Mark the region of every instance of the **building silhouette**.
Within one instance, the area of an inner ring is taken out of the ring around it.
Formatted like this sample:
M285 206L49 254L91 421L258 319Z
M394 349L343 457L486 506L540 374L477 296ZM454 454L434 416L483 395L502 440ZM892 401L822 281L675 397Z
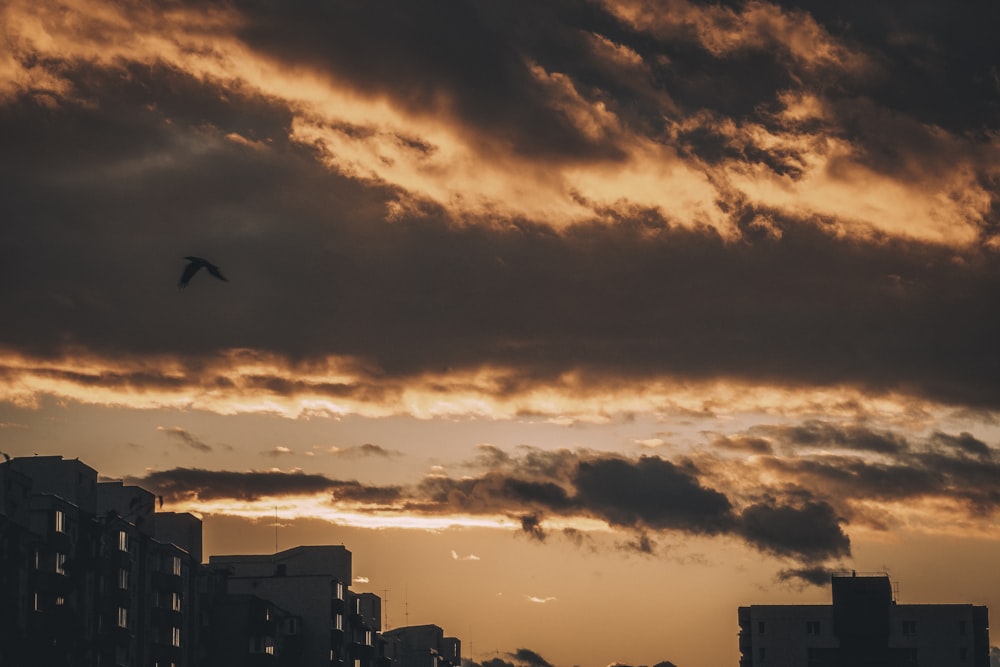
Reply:
M430 625L399 628L382 635L382 601L376 594L351 592L352 554L343 546L300 546L270 555L212 555L207 565L202 563L202 522L192 514L155 511L159 500L146 489L119 482L99 482L96 470L79 461L53 456L13 458L0 464L0 667L460 667L460 640L445 637L441 627Z
M163 516L160 525L173 541L158 540L152 493L117 482L98 482L96 470L79 461L53 456L14 458L0 466L0 605L0 664L13 666L146 665L153 667L185 667L196 664L198 641L195 609L196 585L200 561L200 520L190 515ZM180 536L197 532L198 540L188 545Z
M889 577L885 574L860 576L851 573L831 576L832 605L755 605L738 608L740 667L990 667L988 608L969 604L897 604Z
M461 667L461 642L457 638L444 636L444 630L437 625L429 624L428 625L408 626L389 630L384 633L387 645L386 653L391 657L393 663L401 667Z

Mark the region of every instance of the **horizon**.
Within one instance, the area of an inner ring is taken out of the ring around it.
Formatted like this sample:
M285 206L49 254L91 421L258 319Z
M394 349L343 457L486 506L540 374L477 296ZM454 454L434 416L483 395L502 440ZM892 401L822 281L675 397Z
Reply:
M198 512L205 526L205 553L260 552L280 544L356 543L355 573L415 618L431 618L486 656L525 650L559 667L624 664L714 667L737 662L737 608L743 604L823 604L831 570L891 571L905 600L1000 604L1000 197L1000 4L922 1L899 7L762 0L566 0L496 3L479 0L181 0L174 1L8 0L0 8L4 48L0 53L0 451L14 457L54 451L163 497L165 510Z

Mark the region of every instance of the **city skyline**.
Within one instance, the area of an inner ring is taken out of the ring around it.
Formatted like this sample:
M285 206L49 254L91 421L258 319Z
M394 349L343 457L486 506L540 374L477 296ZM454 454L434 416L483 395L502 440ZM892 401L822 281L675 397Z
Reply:
M627 0L532 2L256 1L10 0L0 8L4 49L0 49L0 450L12 457L60 454L162 497L163 509L203 517L206 554L264 553L295 545L352 544L359 590L385 595L387 616L447 626L474 660L536 656L561 667L629 664L710 667L738 662L736 607L749 604L820 604L832 570L890 571L904 601L1000 605L1000 440L1000 49L993 34L1000 7L925 1L891 9L866 3L718 2Z

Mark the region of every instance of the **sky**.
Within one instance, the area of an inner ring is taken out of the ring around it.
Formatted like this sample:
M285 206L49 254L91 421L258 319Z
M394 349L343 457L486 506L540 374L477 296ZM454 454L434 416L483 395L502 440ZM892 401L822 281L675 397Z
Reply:
M461 639L466 656L494 667L657 665L708 667L737 663L738 605L828 603L831 570L889 571L904 602L1000 604L1000 143L1000 5L983 2L804 2L360 0L4 0L0 19L0 449L13 456L60 454L164 496L164 509L202 516L206 554L268 553L300 544L344 544L354 553L355 589L383 595L388 626L434 622ZM179 290L186 255L207 258L228 280L200 271Z

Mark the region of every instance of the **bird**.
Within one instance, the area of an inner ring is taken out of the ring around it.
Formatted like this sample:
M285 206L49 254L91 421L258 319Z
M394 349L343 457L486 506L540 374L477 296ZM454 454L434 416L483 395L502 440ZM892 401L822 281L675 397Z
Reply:
M228 282L228 280L221 272L218 266L202 258L194 256L186 256L185 258L189 262L184 269L178 284L178 288L185 288L196 273L203 267L212 275L220 280Z

